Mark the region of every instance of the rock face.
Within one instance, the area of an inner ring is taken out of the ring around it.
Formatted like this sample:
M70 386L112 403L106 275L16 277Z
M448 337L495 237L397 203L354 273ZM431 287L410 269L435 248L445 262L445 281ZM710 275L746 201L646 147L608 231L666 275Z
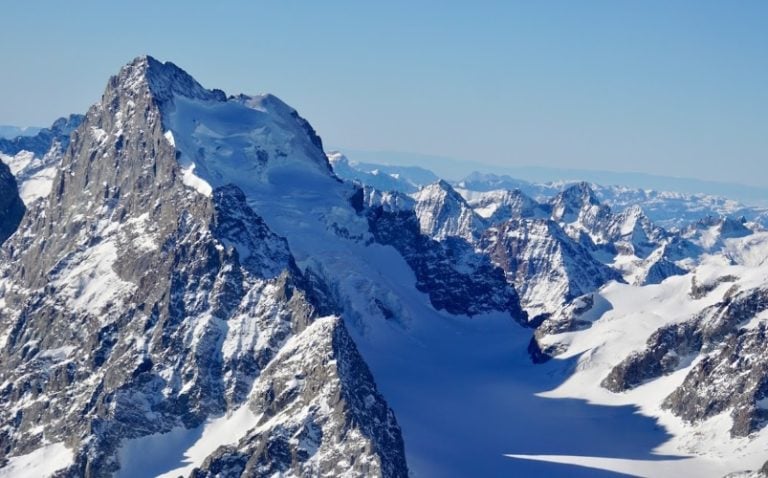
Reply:
M765 400L768 396L768 356L765 352L766 336L765 325L761 322L755 330L740 329L729 335L718 345L716 350L702 358L687 375L682 385L663 401L663 406L685 420L691 422L699 421L730 410L733 421L731 432L732 436L744 437L764 426L768 417L768 410L765 406Z
M418 289L428 294L435 309L443 309L453 314L477 315L484 312L499 311L507 312L522 323L526 323L527 315L520 309L520 302L515 289L507 284L503 270L492 264L488 258L478 253L464 240L456 237L448 237L440 242L421 234L421 227L415 212L411 210L388 210L383 206L375 206L366 211L371 231L377 242L395 247L403 256L416 274Z
M0 161L0 245L10 236L15 232L20 223L25 212L25 207L19 195L16 181L7 165Z
M743 328L746 323L768 309L768 289L758 288L731 294L722 302L707 308L691 320L661 328L650 337L643 351L634 353L614 368L602 383L605 388L617 392L633 388L649 380L674 372L698 356L699 360L688 373L683 383L663 401L663 406L687 421L699 421L729 410L734 420L730 433L735 436L746 436L763 426L767 417L763 400L768 394L768 356L765 352L765 326L760 322L756 328Z
M620 274L594 259L588 250L570 238L555 222L545 219L523 219L504 222L488 229L478 244L506 273L507 280L513 284L521 296L522 302L531 316L542 320L578 296L594 291L610 280L621 280Z
M469 242L473 242L484 227L483 221L461 195L456 192L447 182L441 180L423 188L414 195L415 203L415 213L419 221L421 233L439 240L449 237L457 237L462 238Z
M0 290L0 401L13 405L0 409L0 461L37 450L44 435L46 443L64 443L73 457L61 476L108 476L121 467L117 452L128 440L199 425L212 418L246 408L258 423L196 465L200 476L283 473L296 475L338 471L346 462L353 475L407 476L400 429L339 318L317 283L298 270L287 242L270 230L249 205L239 187L223 185L204 195L190 183L164 126L165 117L187 98L224 102L224 93L205 90L178 67L143 56L125 67L110 81L100 103L91 108L72 136L48 197L34 203L14 236L4 244ZM306 123L306 142L320 142Z
M289 340L256 381L251 408L260 416L258 431L251 431L234 445L220 448L191 476L196 477L236 476L268 476L289 472L299 476L376 476L407 477L407 469L402 452L403 445L394 416L372 384L373 378L358 354L355 346L338 318L321 318L310 325L305 331Z

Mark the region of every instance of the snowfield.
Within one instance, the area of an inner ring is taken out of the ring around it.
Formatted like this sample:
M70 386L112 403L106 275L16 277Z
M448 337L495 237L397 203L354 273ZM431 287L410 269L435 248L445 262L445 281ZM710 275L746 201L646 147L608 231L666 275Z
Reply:
M637 412L656 420L656 426L671 435L651 450L654 455L686 457L673 460L660 459L628 460L623 457L514 454L514 458L573 464L645 476L719 476L738 471L759 469L768 457L768 429L747 438L732 438L729 434L732 420L727 411L696 425L688 424L661 407L661 401L680 385L695 361L670 375L653 380L627 392L613 393L599 386L600 381L619 363L632 352L642 348L650 335L662 326L688 319L705 307L720 301L729 289L735 285L747 289L768 283L768 234L760 233L745 238L727 240L724 252L704 256L701 265L690 274L669 278L661 284L641 287L613 283L603 288L599 294L605 305L588 319L594 320L590 329L548 337L552 341L567 345L567 349L557 360L574 360L574 372L555 388L539 395L551 399L576 398L596 405L637 407ZM701 299L690 298L692 278L696 276L700 283L713 282L715 278L731 275L740 278L735 282L723 282ZM757 321L767 321L768 317L764 312L747 325L754 328ZM626 429L626 440L634 439L636 430Z

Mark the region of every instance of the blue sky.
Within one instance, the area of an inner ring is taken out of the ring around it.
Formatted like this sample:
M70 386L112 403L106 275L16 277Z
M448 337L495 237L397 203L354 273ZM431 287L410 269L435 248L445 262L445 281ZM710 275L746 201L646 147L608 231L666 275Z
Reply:
M359 150L387 150L439 155L505 166L536 166L644 172L768 186L768 1L501 1L455 2L451 1L325 2L270 1L179 2L11 1L2 3L0 37L0 124L43 125L64 114L84 111L100 97L108 77L133 57L145 53L180 65L205 85L234 93L273 92L298 109L317 129L327 145Z

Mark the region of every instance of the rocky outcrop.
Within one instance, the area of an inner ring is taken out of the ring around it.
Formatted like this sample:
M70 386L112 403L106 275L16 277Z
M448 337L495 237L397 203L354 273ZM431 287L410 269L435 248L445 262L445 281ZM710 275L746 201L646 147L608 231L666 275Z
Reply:
M736 282L738 277L731 275L726 275L717 277L713 280L705 282L699 282L694 274L691 280L691 287L689 295L692 299L701 299L713 291L722 284Z
M0 245L15 232L20 223L25 212L25 207L19 195L16 181L7 165L0 161Z
M687 375L682 384L664 400L663 406L687 421L692 422L700 421L729 410L734 421L731 427L731 435L743 437L763 427L768 419L768 356L765 347L767 337L765 325L761 323L754 329L740 329L729 335L721 342L713 352L704 356Z
M520 295L523 306L530 315L541 321L575 298L594 291L610 280L622 281L620 274L594 259L590 252L580 244L575 242L554 221L543 219L523 219L504 222L488 229L479 242L479 247L488 254L492 261L504 270L508 281L513 284Z
M450 236L439 242L422 234L418 218L412 210L387 211L382 205L366 210L371 232L377 242L395 247L413 269L417 279L416 288L429 295L431 302L436 309L443 309L450 313L472 315L494 311L506 312L522 323L527 322L527 315L521 311L519 299L514 288L507 283L502 269L492 264L488 258L478 253L463 239Z
M483 220L474 211L461 195L452 188L446 181L441 180L433 184L426 186L413 195L415 202L414 211L419 221L421 233L441 241L448 237L458 237L472 243L481 233L484 228Z
M373 378L340 320L336 318L321 318L289 341L256 381L250 407L259 417L257 429L249 433L235 445L219 448L191 477L292 475L299 476L370 476L407 477L407 467L404 460L403 445L394 416L373 384Z
M700 421L729 409L734 420L731 432L733 436L745 436L764 425L767 414L761 402L768 394L768 354L764 353L765 327L761 322L754 328L742 328L746 323L768 309L768 289L759 288L727 295L725 300L706 309L691 320L663 327L652 334L644 350L634 353L614 368L602 382L602 386L615 392L631 389L645 382L673 372L697 360L681 385L664 400L664 406L687 421Z

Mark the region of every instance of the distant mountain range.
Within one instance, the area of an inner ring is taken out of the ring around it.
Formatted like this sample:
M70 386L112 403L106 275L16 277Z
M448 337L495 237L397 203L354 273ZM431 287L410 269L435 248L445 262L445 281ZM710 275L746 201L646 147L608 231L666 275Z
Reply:
M14 138L20 136L31 136L36 134L43 128L39 127L21 127L6 125L0 125L0 138L4 138L9 139Z
M504 175L536 183L543 183L563 181L573 182L584 181L609 186L622 186L637 189L649 189L659 191L671 191L679 193L720 196L739 201L751 206L768 207L768 187L751 186L733 183L664 176L646 173L554 168L531 166L506 167L486 163L439 156L404 152L346 149L339 147L351 160L363 163L373 163L391 166L416 166L431 170L442 178L457 181L474 172L480 171L487 174Z
M666 228L685 228L690 224L708 217L721 217L743 218L768 228L768 208L747 205L728 197L705 194L695 194L676 191L647 189L625 186L608 186L596 183L589 184L599 199L618 211L637 205L641 207L651 220ZM337 174L343 178L383 190L395 190L403 193L410 194L437 180L437 174L423 167L409 166L397 166L353 161L340 152L331 152L328 157ZM518 190L536 200L545 201L567 188L582 181L561 180L542 183L524 180L507 175L501 175L474 171L459 179L450 182L459 190L486 192L497 190Z

